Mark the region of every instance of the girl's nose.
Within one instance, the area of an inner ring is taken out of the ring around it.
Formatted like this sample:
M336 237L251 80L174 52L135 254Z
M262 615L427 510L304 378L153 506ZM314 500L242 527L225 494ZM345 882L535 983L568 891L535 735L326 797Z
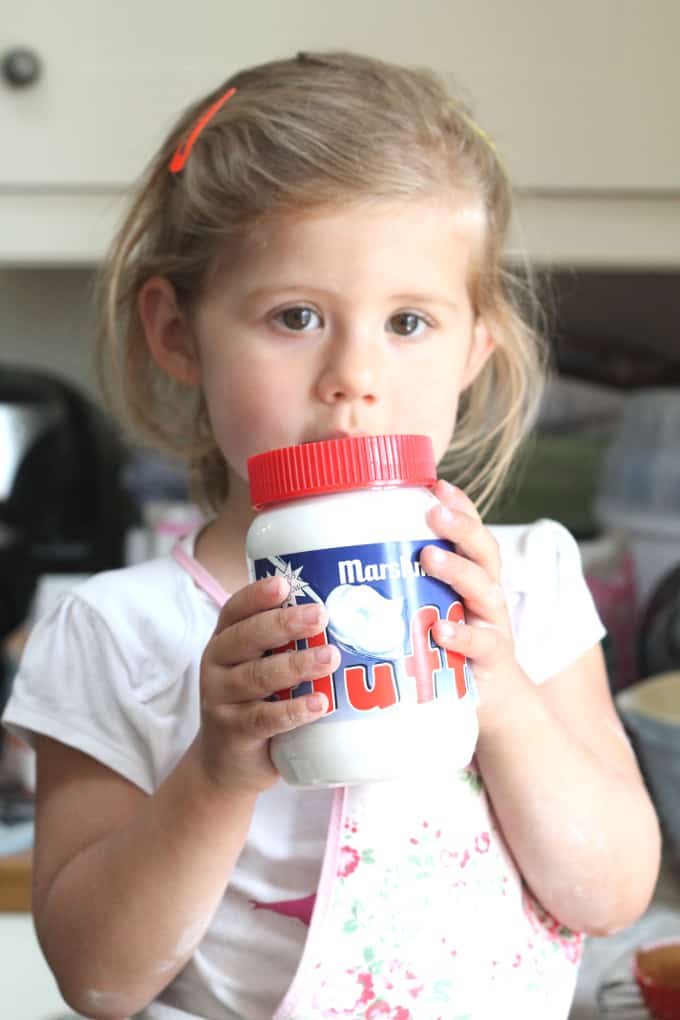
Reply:
M318 380L318 390L321 400L326 403L334 403L344 401L362 401L368 404L374 404L378 398L378 355L359 345L346 345L340 350L336 350L330 354Z

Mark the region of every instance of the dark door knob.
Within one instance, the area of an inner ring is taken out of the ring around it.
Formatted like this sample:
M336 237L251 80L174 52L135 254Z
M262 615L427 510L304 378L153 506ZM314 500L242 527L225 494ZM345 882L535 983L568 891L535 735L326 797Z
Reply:
M33 51L23 48L15 48L4 55L1 66L3 77L8 84L14 87L24 87L33 84L39 80L42 68L40 59Z

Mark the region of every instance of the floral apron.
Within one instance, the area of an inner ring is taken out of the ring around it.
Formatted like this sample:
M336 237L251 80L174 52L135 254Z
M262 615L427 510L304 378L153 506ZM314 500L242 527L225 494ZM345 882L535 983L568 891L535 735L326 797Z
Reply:
M316 1020L339 1017L366 1020L485 1020L512 1015L528 1020L565 1020L570 1008L582 946L582 937L561 926L538 905L522 883L496 824L477 771L466 768L444 783L379 783L347 788L336 792L321 879L307 943L293 984L276 1012L274 1020Z

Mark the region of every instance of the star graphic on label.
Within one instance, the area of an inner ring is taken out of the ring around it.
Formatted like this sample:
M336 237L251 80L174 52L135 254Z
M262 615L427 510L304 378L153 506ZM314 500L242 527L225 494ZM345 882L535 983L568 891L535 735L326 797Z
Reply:
M301 577L303 566L294 569L289 562L277 559L275 572L267 575L272 577L279 576L283 577L288 583L290 587L290 591L284 604L287 606L296 606L298 598L306 597L315 601L321 601L316 593Z

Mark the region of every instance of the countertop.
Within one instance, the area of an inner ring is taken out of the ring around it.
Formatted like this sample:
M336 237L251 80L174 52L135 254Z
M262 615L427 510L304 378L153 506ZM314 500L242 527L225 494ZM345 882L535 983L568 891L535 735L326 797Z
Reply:
M32 856L30 852L0 856L0 912L28 912L31 908L31 862Z
M602 938L591 938L587 940L573 1004L568 1020L600 1020L605 1017L614 1020L648 1020L650 1015L643 1006L631 974L632 959L635 948L643 943L672 936L680 937L680 869L672 867L668 855L664 855L664 859L653 898L648 910L636 924L618 933ZM598 1009L598 987L608 984L601 995L602 1010ZM617 981L617 988L610 986Z

